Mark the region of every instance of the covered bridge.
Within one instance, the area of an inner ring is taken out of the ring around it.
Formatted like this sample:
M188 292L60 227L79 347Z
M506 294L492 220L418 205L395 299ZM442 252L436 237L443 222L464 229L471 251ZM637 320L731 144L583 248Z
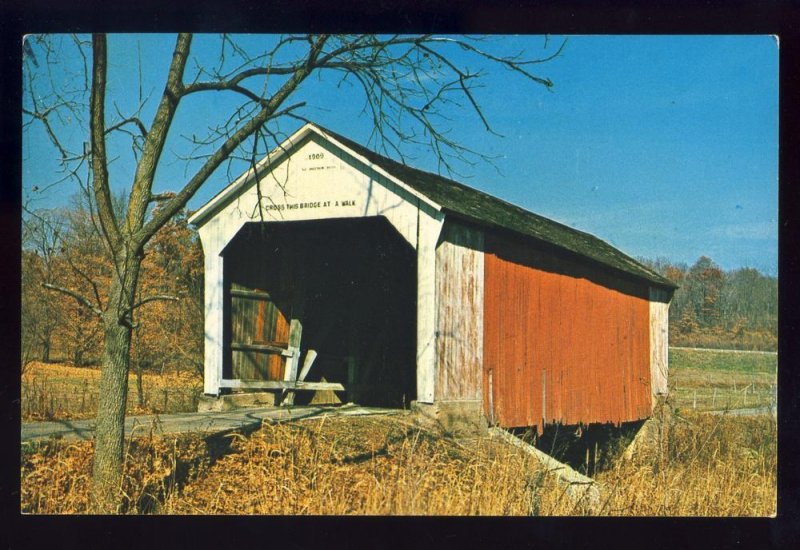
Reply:
M667 392L667 309L675 285L601 240L451 180L401 164L310 122L190 217L198 228L205 255L205 394L218 396L229 389L273 391L280 400L309 399L314 390L326 390L364 405L400 406L415 401L479 413L502 427L629 422L649 417L657 395Z

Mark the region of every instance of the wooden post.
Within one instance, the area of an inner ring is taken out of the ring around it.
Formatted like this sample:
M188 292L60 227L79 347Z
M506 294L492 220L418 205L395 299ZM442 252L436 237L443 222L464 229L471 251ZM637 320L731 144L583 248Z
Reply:
M416 247L417 253L417 321L416 355L417 371L417 401L421 403L433 403L435 394L436 366L436 277L436 245L444 218L442 212L435 212L431 215L422 211L418 202Z
M318 354L315 350L309 350L306 354L303 366L298 377L298 381L304 381L306 377Z
M489 414L489 421L491 425L495 425L495 415L493 399L493 369L489 369L488 374L488 392Z
M712 408L715 408L716 398L717 393L717 389L715 386L713 390L712 403Z
M221 255L221 248L214 237L201 229L200 233L205 257L204 264L204 277L205 281L204 300L204 395L219 395L219 382L222 378L223 364L223 353L224 321L223 317L224 303L223 259Z
M299 319L292 319L290 323L288 343L288 351L292 354L286 361L284 376L284 381L293 382L297 380L300 351L300 345L302 334L302 324ZM283 391L281 398L282 404L292 405L294 398L294 392Z
M698 391L694 390L693 399L693 409L696 409L697 407L697 392Z
M547 420L546 411L546 401L547 379L547 373L546 369L543 369L542 374L542 429L544 429Z
M347 385L346 389L348 393L348 402L355 402L356 398L355 391L355 386L357 363L354 357L351 355L347 357Z
M309 350L306 354L302 369L296 379L297 382L303 382L305 379L317 355L316 350ZM285 396L283 403L287 405L293 405L295 395L296 395L295 391L290 389L281 393ZM295 371L299 360L300 353L299 348L295 352L297 356L290 357L287 361L287 369L288 371L289 362L293 360ZM295 381L293 380L289 380L285 378L285 381Z

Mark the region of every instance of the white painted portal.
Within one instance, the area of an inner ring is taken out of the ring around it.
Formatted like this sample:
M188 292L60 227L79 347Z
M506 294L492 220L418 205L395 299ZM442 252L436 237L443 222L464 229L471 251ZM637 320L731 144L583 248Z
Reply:
M258 171L258 187L254 179L237 181L196 213L190 220L197 225L205 256L205 363L204 394L219 394L223 363L223 250L246 222L271 222L384 216L417 252L417 398L419 402L433 403L435 376L435 250L444 217L438 206L369 164L355 154L335 144L309 124L284 144L280 155Z

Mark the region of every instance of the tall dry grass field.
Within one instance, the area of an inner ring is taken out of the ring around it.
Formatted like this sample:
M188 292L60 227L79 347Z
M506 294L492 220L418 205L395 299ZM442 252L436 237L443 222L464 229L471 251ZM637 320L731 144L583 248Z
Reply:
M406 415L380 417L325 418L278 425L266 425L248 437L235 434L223 445L194 437L134 439L127 452L125 487L129 513L208 514L362 514L439 515L551 515L766 516L776 512L776 425L772 417L745 418L704 415L677 416L666 446L636 455L629 461L619 460L614 467L595 476L601 485L601 503L594 508L571 499L562 485L527 454L488 437L461 441L414 425ZM91 443L68 444L51 442L23 453L22 482L22 511L30 513L85 513L88 509Z
M173 513L228 514L339 514L400 515L517 515L530 512L540 469L530 459L494 441L482 440L469 447L396 418L326 419L290 425L266 426L249 438L235 442L236 452L221 459L204 476L168 501L165 510Z
M587 515L722 516L769 516L776 512L777 427L773 415L749 417L703 414L703 410L765 405L772 403L777 364L775 356L675 350L670 351L671 419L669 436L661 446L638 451L631 460L613 459L595 477L601 487L598 506L572 500L562 485L527 454L488 437L456 440L446 433L418 425L405 413L379 417L322 418L277 425L268 424L251 434L203 439L197 436L167 437L144 436L127 440L124 491L128 513L213 514ZM88 512L93 443L48 442L22 448L21 508L24 513L67 514ZM22 378L22 419L92 418L96 406L99 371L61 365L31 364ZM135 379L131 376L128 413L194 411L201 388L200 377L144 374L146 410L137 409ZM624 441L609 442L612 454L620 457Z
M634 516L768 516L776 514L777 498L777 422L771 415L744 417L687 413L674 416L664 446L642 449L629 460L617 459L609 470L598 472L594 479L601 484L601 507L586 512L593 515ZM560 515L568 511L560 504L552 502L552 494L543 495L542 514Z
M98 368L83 367L79 368L63 364L32 362L26 366L21 379L21 415L23 421L93 418L96 413L100 372ZM178 375L171 372L163 374L144 372L142 376L143 407L139 406L135 372L129 375L127 414L146 414L196 411L198 399L202 391L202 378L194 373L182 373Z

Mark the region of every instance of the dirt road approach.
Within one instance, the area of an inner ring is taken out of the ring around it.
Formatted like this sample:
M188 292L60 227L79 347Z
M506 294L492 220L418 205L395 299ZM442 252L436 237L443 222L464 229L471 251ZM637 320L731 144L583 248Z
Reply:
M340 407L320 406L309 406L286 408L252 408L218 412L205 412L153 415L131 416L126 418L125 430L126 436L137 435L164 434L194 432L199 433L214 433L259 426L263 421L272 422L280 422L326 415L337 416L386 414L403 414L401 410L370 408L349 404ZM23 423L21 427L21 443L37 441L55 437L70 441L91 440L94 435L95 420L64 420L56 421Z

